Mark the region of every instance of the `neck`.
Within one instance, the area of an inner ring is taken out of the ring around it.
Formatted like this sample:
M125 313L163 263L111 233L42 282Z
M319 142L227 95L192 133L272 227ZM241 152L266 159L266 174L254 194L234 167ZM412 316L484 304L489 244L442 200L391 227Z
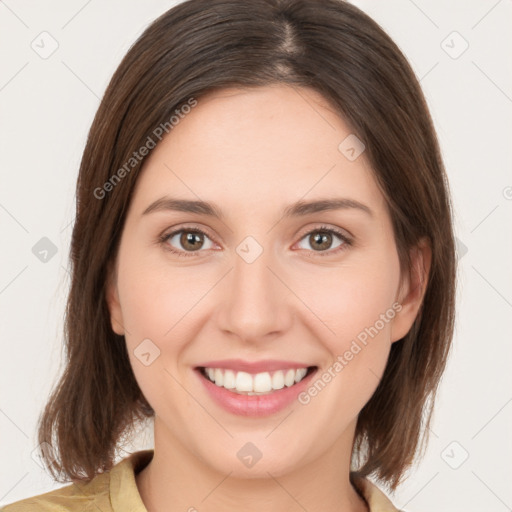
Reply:
M343 438L325 454L293 471L277 475L270 469L260 476L252 478L240 477L229 471L223 473L216 470L187 450L155 419L155 447L153 459L136 477L137 486L143 502L148 512L214 512L219 511L228 512L242 509L251 512L300 512L306 511L339 512L368 512L367 505L352 486L349 477L352 437Z

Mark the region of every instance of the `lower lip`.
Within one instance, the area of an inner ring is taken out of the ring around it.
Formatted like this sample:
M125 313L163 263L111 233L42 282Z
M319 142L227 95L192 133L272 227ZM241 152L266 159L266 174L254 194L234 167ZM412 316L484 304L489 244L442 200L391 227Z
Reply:
M229 412L238 415L255 417L264 416L268 416L284 409L297 399L297 396L307 388L312 377L316 373L316 368L298 383L290 387L286 387L268 394L262 395L248 395L238 394L217 385L213 383L202 374L200 370L196 370L199 378L214 401L224 409Z

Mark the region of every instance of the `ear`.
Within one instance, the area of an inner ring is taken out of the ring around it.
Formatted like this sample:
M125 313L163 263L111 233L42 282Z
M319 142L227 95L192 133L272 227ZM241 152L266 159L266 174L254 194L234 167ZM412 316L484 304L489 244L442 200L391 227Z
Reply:
M111 325L112 329L117 335L125 335L124 324L117 286L117 271L114 263L108 264L106 291L106 300L110 315Z
M411 264L410 271L404 277L399 290L397 300L401 307L393 319L391 329L391 341L394 342L404 337L410 330L420 310L427 286L431 263L431 258L432 254L430 245L426 238L422 238L415 247L410 250Z

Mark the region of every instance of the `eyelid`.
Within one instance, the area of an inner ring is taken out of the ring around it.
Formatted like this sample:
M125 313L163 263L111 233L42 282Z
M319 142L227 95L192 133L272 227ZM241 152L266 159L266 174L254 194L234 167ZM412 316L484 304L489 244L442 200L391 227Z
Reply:
M295 236L299 238L299 241L307 235L313 232L322 231L333 232L345 239L351 240L355 237L347 230L338 226L334 225L330 225L326 223L318 223L320 224L313 227L308 227L300 230Z

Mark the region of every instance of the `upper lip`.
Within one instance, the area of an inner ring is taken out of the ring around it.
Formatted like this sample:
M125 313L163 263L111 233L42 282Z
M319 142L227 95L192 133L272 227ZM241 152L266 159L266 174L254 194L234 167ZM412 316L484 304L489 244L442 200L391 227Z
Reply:
M198 367L228 369L235 371L244 371L248 373L258 373L290 369L309 368L311 365L299 362L282 360L245 361L240 359L227 359L223 360L208 361L200 364Z

